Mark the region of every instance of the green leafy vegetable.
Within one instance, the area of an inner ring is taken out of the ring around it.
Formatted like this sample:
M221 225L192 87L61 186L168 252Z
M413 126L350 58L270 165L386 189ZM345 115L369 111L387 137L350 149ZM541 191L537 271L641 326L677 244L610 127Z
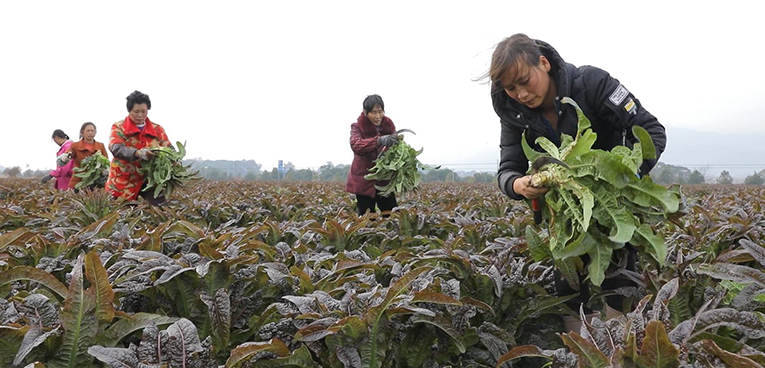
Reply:
M104 187L108 176L108 171L110 163L109 159L98 151L94 154L84 159L78 167L74 168L74 176L83 179L74 186L78 189L93 187Z
M622 248L626 242L630 242L655 259L659 264L663 264L667 254L667 248L663 238L655 234L651 226L663 220L679 209L680 191L669 190L655 183L648 177L639 178L638 171L644 159L655 158L656 154L649 135L642 127L632 126L633 135L641 141L630 148L619 145L610 151L591 149L597 137L590 128L591 123L572 99L564 97L563 102L573 105L579 117L577 137L562 135L562 146L558 148L546 138L541 137L535 142L547 152L536 152L528 145L524 135L522 142L525 154L530 161L543 157L551 157L561 160L566 166L553 162L543 166L531 176L532 186L551 188L545 197L547 205L543 212L549 223L548 245L554 261L562 261L588 253L591 260L588 270L590 282L598 286L603 282L613 251Z
M413 191L420 185L420 174L418 170L437 169L441 166L431 168L421 163L416 157L422 153L422 149L416 150L410 146L401 139L398 143L392 146L379 157L370 171L364 178L368 180L388 181L387 185L381 186L376 185L375 188L380 191L380 196L387 196L393 193L401 193Z
M152 151L155 155L151 160L144 164L138 169L141 174L145 176L147 182L144 191L154 190L153 194L155 198L163 196L170 197L175 188L184 186L187 181L201 179L197 176L198 172L192 170L190 165L183 165L182 160L186 153L184 144L177 142L178 150L175 150L172 146L152 148Z

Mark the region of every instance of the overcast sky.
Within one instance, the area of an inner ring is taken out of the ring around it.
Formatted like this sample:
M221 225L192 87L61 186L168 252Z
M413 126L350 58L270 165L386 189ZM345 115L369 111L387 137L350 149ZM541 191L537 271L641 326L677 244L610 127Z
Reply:
M0 5L0 114L3 138L0 147L0 166L54 167L57 147L50 139L53 129L62 129L76 140L81 123L92 120L98 127L97 141L107 142L111 124L126 117L125 97L135 89L150 95L153 107L148 118L164 127L172 141L187 141L189 158L255 160L270 169L282 158L300 168L321 166L324 162L349 163L353 157L348 143L350 127L361 111L364 96L376 93L384 97L386 112L398 127L417 131L406 140L416 148L423 147L422 162L461 165L453 168L493 170L499 154L499 121L491 106L488 85L472 81L486 71L493 47L504 38L519 31L552 44L567 62L599 66L620 80L664 125L706 131L765 132L765 75L762 71L764 26L761 17L765 8L760 1L701 2L697 1L459 1L405 1L358 1L3 1Z

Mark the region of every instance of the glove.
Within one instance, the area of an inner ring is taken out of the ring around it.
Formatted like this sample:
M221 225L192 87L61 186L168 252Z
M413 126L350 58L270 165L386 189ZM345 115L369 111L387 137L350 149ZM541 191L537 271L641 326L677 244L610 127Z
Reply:
M53 177L49 174L47 175L41 179L41 183L44 184L51 180Z
M135 154L137 158L141 160L146 161L152 158L154 155L150 148L143 148L138 150L137 150Z
M56 158L57 166L63 166L67 164L71 159L71 157L69 153L65 153L60 155Z
M386 135L378 138L378 144L382 146L389 147L394 145L398 143L399 139L396 135Z

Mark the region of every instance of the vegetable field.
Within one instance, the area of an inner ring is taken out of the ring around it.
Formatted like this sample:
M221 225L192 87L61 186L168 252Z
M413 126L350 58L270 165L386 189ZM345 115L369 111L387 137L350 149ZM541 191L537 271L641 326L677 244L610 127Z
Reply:
M620 294L632 303L625 316L584 323L579 333L566 333L560 317L582 313L566 305L571 296L555 296L553 259L531 255L535 240L526 238L535 223L526 203L506 199L494 185L425 184L400 200L400 206L389 218L354 215L354 200L340 183L193 182L193 186L178 189L166 206L149 207L143 201L117 202L103 192L57 192L29 180L0 180L0 367L374 367L761 367L765 359L765 188L732 186L683 187L682 215L653 225L652 231L666 240L667 255L663 265L641 253L635 278L639 286L603 291L593 285L590 309L603 311L605 294Z

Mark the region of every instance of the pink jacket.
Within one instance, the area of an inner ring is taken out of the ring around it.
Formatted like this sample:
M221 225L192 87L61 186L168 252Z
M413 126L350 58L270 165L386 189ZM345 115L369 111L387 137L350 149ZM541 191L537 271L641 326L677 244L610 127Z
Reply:
M50 175L56 179L54 187L59 190L67 190L69 187L69 183L71 179L73 174L74 160L70 160L66 165L57 167L56 169L51 171ZM57 157L62 154L68 152L72 143L71 141L66 141L61 147L57 153Z

